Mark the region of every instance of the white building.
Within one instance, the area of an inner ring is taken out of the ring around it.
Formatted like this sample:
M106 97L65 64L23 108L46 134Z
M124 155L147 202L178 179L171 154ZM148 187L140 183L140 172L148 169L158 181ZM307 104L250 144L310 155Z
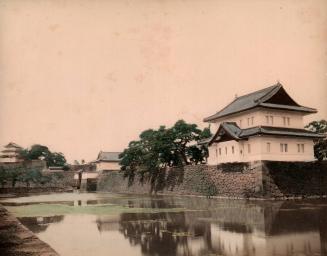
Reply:
M98 155L96 160L91 162L87 164L84 164L80 166L79 170L76 171L74 175L74 179L76 180L76 184L77 188L81 188L83 181L86 187L87 188L88 187L88 183L93 184L95 183L99 176L102 172L112 171L116 171L121 169L119 164L120 160L119 155L122 153L118 152L106 152L100 151Z
M228 162L246 162L259 160L286 161L314 161L313 140L325 136L308 131L304 129L303 116L317 112L317 110L312 108L302 106L295 102L288 94L280 83L275 85L240 97L236 97L230 104L215 114L204 119L205 122L212 123L216 129L216 133L204 143L208 143L209 151L208 164L213 165Z
M96 171L113 171L120 170L120 166L119 164L120 160L119 155L122 153L120 152L106 152L100 151L96 160L94 163L96 166Z
M4 146L4 148L0 154L0 162L5 163L12 163L21 162L22 160L22 158L20 156L20 151L24 150L23 149L23 148L15 143L11 142Z

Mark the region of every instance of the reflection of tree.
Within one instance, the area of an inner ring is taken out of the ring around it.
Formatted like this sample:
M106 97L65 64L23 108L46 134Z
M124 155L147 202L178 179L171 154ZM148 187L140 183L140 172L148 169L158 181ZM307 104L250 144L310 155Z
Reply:
M64 218L63 214L59 216L39 217L23 217L19 218L20 222L30 230L35 233L38 233L43 232L48 228L48 224L52 223L61 222Z
M202 238L207 247L211 245L210 232L210 225L206 223L201 223L197 222L193 223L188 223L185 213L179 212L169 213L125 213L121 214L120 223L120 231L129 241L133 245L140 245L143 255L192 255L189 244L189 240Z

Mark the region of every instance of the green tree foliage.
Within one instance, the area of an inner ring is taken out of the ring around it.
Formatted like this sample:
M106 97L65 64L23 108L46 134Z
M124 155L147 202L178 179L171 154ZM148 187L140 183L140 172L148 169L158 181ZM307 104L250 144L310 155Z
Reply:
M9 175L7 170L2 166L0 166L0 181L1 187L5 187L4 186L8 181L9 183Z
M40 183L43 177L43 176L40 170L34 169L28 169L26 170L20 174L17 178L18 181L26 183L26 186L29 187L31 183L36 183L34 184Z
M30 149L26 149L22 150L20 154L23 159L28 160L34 160L38 159L43 160L45 161L48 167L51 166L66 166L67 162L64 155L61 153L55 152L51 152L48 147L43 145L38 144L34 144Z
M314 154L316 158L320 161L327 158L327 141L326 136L325 138L321 138L316 140L314 146ZM307 128L307 129L320 134L326 134L327 132L327 121L325 120L321 120L319 121L315 121L311 122L306 126L304 127Z
M62 166L66 165L66 160L63 154L61 153L54 152L47 155L44 160L46 161L48 166Z
M167 167L180 166L192 164L196 164L204 162L208 152L206 147L196 145L196 142L200 140L211 136L210 130L207 128L203 130L199 129L196 124L189 124L182 120L177 121L173 127L167 128L164 126L160 126L158 130L150 129L142 132L139 137L139 140L130 142L128 148L124 150L120 156L121 158L121 169L124 173L124 176L129 178L131 184L137 174L141 182L145 181L150 181L153 186L159 179L163 169Z

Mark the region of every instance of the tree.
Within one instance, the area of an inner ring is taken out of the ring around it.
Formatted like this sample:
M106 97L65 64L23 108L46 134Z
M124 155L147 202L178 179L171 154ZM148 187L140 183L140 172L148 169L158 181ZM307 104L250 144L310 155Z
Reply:
M44 160L46 161L48 167L49 166L65 166L66 164L66 160L63 154L59 152L60 153L55 152L53 153L49 152L48 156L47 154Z
M24 149L21 153L24 159L30 160L43 159L51 153L48 147L38 144L34 144L36 145L31 145L33 146L29 149Z
M10 181L11 179L12 187L16 187L15 186L18 180L19 182L20 180L20 176L24 173L22 168L18 168L20 167L16 168L13 169L9 170L8 171L8 176Z
M2 188L3 188L5 184L9 181L10 177L9 176L8 170L6 169L2 166L0 166L0 183Z
M31 183L35 183L36 184L41 182L43 177L43 176L40 170L36 169L26 169L25 171L20 174L21 175L17 177L17 180L22 182L26 183L26 186L29 187Z
M203 130L199 129L196 124L189 124L182 120L178 120L171 129L161 125L158 130L149 129L142 132L139 137L139 140L130 142L128 148L124 150L120 156L121 158L121 170L124 172L124 176L129 178L129 182L132 183L136 175L138 176L140 181L150 181L153 188L166 167L181 166L185 165L202 163L207 156L207 149L203 146L196 145L197 141L211 136L210 130L207 128Z
M325 138L321 138L314 141L314 154L316 158L320 161L327 158L327 141L326 136ZM307 129L316 133L322 134L326 134L327 132L327 121L325 120L322 120L318 121L314 121L305 126Z
M43 145L37 144L33 145L32 145L30 149L25 149L20 152L20 156L25 160L37 160L37 159L45 161L48 167L51 166L66 166L67 161L66 160L64 155L60 152L51 152L48 147Z

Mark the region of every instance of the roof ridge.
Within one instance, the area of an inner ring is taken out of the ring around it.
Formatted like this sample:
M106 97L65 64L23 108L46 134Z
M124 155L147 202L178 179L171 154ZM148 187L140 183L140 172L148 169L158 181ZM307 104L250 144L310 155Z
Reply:
M267 94L273 90L275 88L281 85L282 84L277 84L279 83L272 85L258 90L245 94L236 98L237 99L241 98L254 94L261 92L268 89L268 88L272 88L271 89Z
M255 102L259 102L259 104L267 100L270 98L277 93L280 89L280 88L284 87L279 83L273 86L271 86L272 88L271 90L261 97L255 100ZM270 96L269 98L268 96L268 99L265 99L269 94ZM268 86L267 90L269 88ZM279 88L278 89L278 90L275 89ZM263 99L265 100L261 101ZM270 95L271 93L272 95Z

